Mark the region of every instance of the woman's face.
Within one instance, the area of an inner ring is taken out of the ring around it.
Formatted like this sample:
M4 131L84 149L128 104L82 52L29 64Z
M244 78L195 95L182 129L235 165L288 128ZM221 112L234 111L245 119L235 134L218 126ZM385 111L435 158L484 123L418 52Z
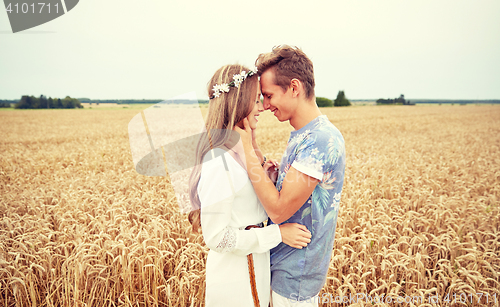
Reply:
M251 105L251 109L250 113L247 117L248 121L249 121L249 125L252 130L256 129L258 120L257 118L264 109L263 105L260 99L261 95L260 89L260 85L258 82L257 90L254 96L255 97L254 101Z

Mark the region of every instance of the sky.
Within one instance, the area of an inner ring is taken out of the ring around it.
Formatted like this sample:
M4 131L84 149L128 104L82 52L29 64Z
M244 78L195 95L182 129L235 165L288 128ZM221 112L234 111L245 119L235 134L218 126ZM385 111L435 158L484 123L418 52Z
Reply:
M227 64L238 63L252 67L259 53L269 52L276 45L285 44L300 47L314 63L317 96L333 99L341 89L349 99L395 98L402 94L408 99L500 99L500 0L405 0L279 1L249 1L91 0L82 0L68 13L43 25L13 34L6 11L0 11L0 99L18 99L23 95L101 99L167 99L194 91L199 99L207 99L207 82L218 68Z

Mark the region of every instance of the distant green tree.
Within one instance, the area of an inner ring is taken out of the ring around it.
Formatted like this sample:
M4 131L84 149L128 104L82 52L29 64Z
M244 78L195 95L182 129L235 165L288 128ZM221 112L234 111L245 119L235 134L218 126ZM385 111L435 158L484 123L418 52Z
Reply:
M316 103L318 107L332 107L333 105L333 101L329 99L322 97L316 97Z
M346 98L344 91L339 91L337 97L334 101L334 103L333 105L337 107L338 106L351 106L351 105L350 101Z
M66 96L63 100L63 104L64 108L75 108L75 106L74 102L72 98L68 96Z
M22 96L21 100L15 105L15 108L18 109L27 109L32 108L31 104L31 100L29 96Z
M48 100L44 95L40 95L39 102L39 108L49 108L48 101Z
M82 106L81 103L78 99L74 98L73 98L75 105L76 108L83 108L83 104Z
M36 97L32 96L30 97L32 108L36 109L39 108L40 108L40 99Z

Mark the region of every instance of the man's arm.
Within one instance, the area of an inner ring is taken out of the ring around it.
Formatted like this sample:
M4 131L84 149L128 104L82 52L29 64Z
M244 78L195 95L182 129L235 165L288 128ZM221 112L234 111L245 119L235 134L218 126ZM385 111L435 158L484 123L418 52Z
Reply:
M245 118L244 122L245 126L245 131L235 126L235 130L240 134L245 151L245 158L249 177L253 185L255 191L266 212L273 222L279 224L289 219L295 212L299 210L309 197L319 181L318 179L308 176L292 167L291 166L283 181L281 192L278 191L261 166L258 157L253 149L250 129L248 126L248 122Z

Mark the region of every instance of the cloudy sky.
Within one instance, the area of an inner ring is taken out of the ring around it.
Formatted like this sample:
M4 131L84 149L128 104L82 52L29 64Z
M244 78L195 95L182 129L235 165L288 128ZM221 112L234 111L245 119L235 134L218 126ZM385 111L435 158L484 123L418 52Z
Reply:
M301 47L314 63L317 96L335 98L339 90L344 90L349 99L393 98L403 94L408 98L459 99L500 99L500 0L396 0L289 1L186 1L152 0L137 1L123 0L81 0L74 9L57 19L26 31L12 33L6 11L0 12L0 99L18 99L23 95L62 97L87 97L93 99L166 99L192 91L201 99L207 98L206 85L210 77L220 66L231 63L252 65L259 53L270 51L274 45L287 44Z

